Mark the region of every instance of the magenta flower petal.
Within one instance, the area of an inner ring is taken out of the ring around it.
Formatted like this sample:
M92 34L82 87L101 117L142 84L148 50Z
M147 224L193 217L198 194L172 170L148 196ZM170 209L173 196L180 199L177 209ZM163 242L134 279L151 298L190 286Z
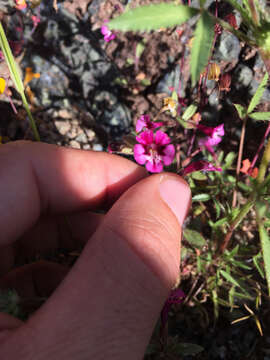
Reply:
M143 132L139 135L136 138L139 143L134 146L134 157L137 162L142 165L145 164L147 171L154 173L158 173L162 171L164 165L169 165L173 162L175 154L175 149L173 144L170 144L170 139L168 135L161 131L157 131L154 135L153 131L148 130Z
M171 141L171 140L167 134L160 130L158 130L155 135L155 143L159 145L166 145L170 143Z
M158 161L150 162L152 161L147 161L146 164L146 168L149 172L154 173L159 173L163 171L163 166L162 161Z
M136 127L136 132L139 132L143 130L144 129L149 130L153 130L158 127L161 127L163 124L163 122L154 122L150 120L150 116L146 114L147 115L143 115L137 120Z
M214 165L204 160L201 160L193 162L186 167L185 168L182 174L182 175L186 175L193 172L198 171L222 171L222 168L215 167Z
M143 128L148 128L148 125L150 121L151 123L150 118L150 116L148 115L143 115L137 120L136 127L136 132L140 132ZM150 128L149 130L151 130Z
M164 154L162 158L165 166L166 166L170 165L173 161L175 156L175 149L174 145L171 144L166 146L163 152Z
M134 147L134 156L135 160L138 164L143 165L146 163L147 159L145 152L145 150L144 146L140 144L136 144Z
M168 319L168 315L172 305L174 304L178 304L182 303L184 298L185 298L185 293L180 289L174 289L176 290L172 290L170 295L163 307L161 314L161 319L162 327L164 328L166 324Z
M139 135L136 137L136 139L140 144L146 145L149 145L153 143L154 139L154 135L152 131L144 131L146 132L143 132Z
M109 21L104 21L104 23L101 28L101 32L104 37L104 39L107 43L108 42L112 40L115 39L116 36L110 31L107 25L104 25Z

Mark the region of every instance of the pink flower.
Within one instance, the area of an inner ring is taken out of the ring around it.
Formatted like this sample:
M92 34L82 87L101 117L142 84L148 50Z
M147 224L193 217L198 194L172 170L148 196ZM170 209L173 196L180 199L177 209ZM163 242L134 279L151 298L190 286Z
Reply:
M25 0L15 0L15 2L16 6L15 4L16 9L21 10L23 10L27 8L27 4L26 4Z
M182 173L182 175L186 175L193 172L202 170L203 171L217 171L221 172L222 170L222 168L215 167L214 165L204 160L201 160L193 162L192 163L185 167L185 168Z
M40 22L40 20L41 22L40 17L33 15L32 14L31 18L33 22L34 28L37 27L37 26Z
M141 165L145 164L147 171L154 173L158 173L162 171L164 165L167 166L173 162L175 154L175 150L174 145L170 144L171 141L168 135L160 130L158 130L155 134L149 130L141 133L136 139L139 143L134 146L134 157L137 163Z
M164 328L165 324L166 325L168 318L168 314L170 309L173 304L178 304L182 303L184 298L185 298L185 293L180 289L175 289L177 290L172 290L170 295L164 305L161 313L161 317L162 327Z
M161 127L163 124L163 122L152 122L149 115L143 115L137 120L136 127L136 132L141 132L144 128L148 130L153 130L158 127Z
M205 147L209 152L214 153L213 145L214 147L222 141L222 136L224 136L224 124L222 124L214 128L205 126L206 125L198 124L197 129L201 130L203 132L208 136L204 138L199 140L199 146L201 147Z
M108 21L107 19L102 26L101 29L102 36L103 35L104 35L104 39L107 43L108 42L112 40L115 39L116 36L110 31L107 25L105 25Z

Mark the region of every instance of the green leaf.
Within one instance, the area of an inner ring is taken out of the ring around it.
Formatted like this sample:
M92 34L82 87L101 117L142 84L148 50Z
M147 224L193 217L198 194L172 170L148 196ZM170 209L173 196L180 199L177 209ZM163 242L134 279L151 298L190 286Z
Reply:
M247 113L245 108L242 105L238 104L233 104L235 107L238 113L238 115L240 119L244 119Z
M21 79L17 64L15 61L8 42L1 22L0 24L0 46L5 58L5 60L8 66L12 80L18 92L20 93L24 92L24 86Z
M262 259L262 255L260 251L257 255L253 256L253 262L259 273L264 280L265 276L265 275L262 267L259 261Z
M204 201L208 201L212 198L211 197L210 195L205 193L201 193L201 194L194 195L192 198L193 203L194 202L197 201L206 202Z
M108 23L108 27L111 29L126 31L145 31L156 30L162 28L172 27L178 25L180 25L188 20L198 13L198 10L188 6L180 5L175 5L171 3L161 3L152 5L140 6L134 9L125 12Z
M216 213L216 218L217 220L220 216L221 211L221 207L219 201L218 202L215 198L213 199L214 201Z
M142 41L137 44L135 54L136 58L140 58L140 57L142 54L145 48L145 45L143 41Z
M267 84L268 78L268 74L267 71L262 81L256 91L252 98L248 107L247 112L248 114L252 112L257 105L258 105L265 90Z
M202 247L206 244L206 240L204 238L198 231L190 229L185 229L184 232L184 236L186 240L187 240L189 244L197 248L201 248Z
M238 287L242 288L242 287L239 282L232 277L229 273L223 270L220 270L221 275L229 282Z
M235 158L236 158L236 153L232 152L230 152L226 155L225 160L225 168L223 165L223 170L229 168L230 168L233 163Z
M265 272L266 274L266 278L268 286L268 292L270 296L270 240L267 232L263 224L261 223L258 224L259 230L259 234L261 243L261 247L263 256Z
M28 103L24 92L24 87L18 68L18 66L15 60L11 50L7 39L1 22L0 23L0 46L9 69L12 80L20 95L21 96L23 105L29 118L32 129L36 140L40 142L40 137L33 117Z
M197 108L197 106L193 104L192 104L190 105L189 105L185 111L182 116L182 119L185 121L189 120L196 112Z
M270 112L255 112L248 115L248 116L253 119L256 120L265 120L270 121Z
M201 16L196 26L194 34L194 39L192 44L191 55L191 69L192 85L193 87L199 78L201 73L207 65L211 52L214 36L214 22L210 16L206 11L203 11Z

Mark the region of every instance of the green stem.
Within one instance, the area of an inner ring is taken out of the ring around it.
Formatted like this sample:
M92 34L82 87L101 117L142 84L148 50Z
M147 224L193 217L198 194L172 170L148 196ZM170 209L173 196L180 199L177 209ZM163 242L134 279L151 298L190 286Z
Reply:
M25 109L29 118L30 122L30 124L32 128L34 135L36 141L40 141L40 138L38 130L34 119L30 110L30 108L28 104L27 100L24 93L19 94L21 95L22 101Z
M242 207L239 213L236 217L231 223L228 231L225 237L223 242L220 247L220 252L223 253L228 246L230 240L234 230L235 230L254 205L255 203L255 197L253 193L252 193L249 199L246 204Z
M259 169L259 172L257 178L257 184L262 184L264 180L268 165L270 161L270 139L269 139L266 146Z

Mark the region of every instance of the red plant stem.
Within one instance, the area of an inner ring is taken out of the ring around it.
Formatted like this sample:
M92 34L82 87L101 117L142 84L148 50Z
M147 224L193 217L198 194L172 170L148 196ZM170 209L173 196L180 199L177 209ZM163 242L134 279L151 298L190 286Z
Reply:
M270 130L270 122L267 127L266 131L261 142L257 151L253 159L250 167L250 171L252 171L255 165L258 158L260 152L264 145L265 141L269 134Z
M193 131L192 137L191 138L189 147L187 152L187 156L190 156L192 150L196 135L197 130L196 127Z
M185 47L184 45L183 50L183 54L181 58L181 61L179 67L180 65L180 69L179 82L177 96L178 94L178 99L181 99L181 94L182 80L181 75L183 71L184 63ZM177 111L178 115L180 115L182 106L181 102L178 101L178 107Z

